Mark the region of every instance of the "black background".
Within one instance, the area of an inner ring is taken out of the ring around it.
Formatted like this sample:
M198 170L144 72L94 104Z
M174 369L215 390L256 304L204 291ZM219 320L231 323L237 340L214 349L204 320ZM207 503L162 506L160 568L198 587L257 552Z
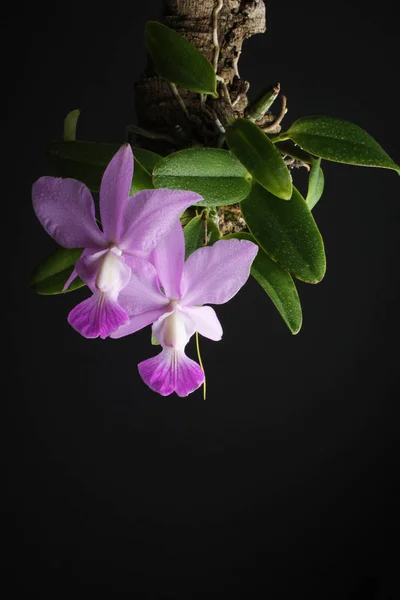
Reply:
M160 18L162 1L147 2L37 6L16 5L3 21L3 76L8 83L8 102L2 114L7 139L2 178L7 184L2 200L11 221L3 230L9 241L2 247L4 320L11 340L4 343L3 403L5 488L3 583L11 582L13 592L56 598L82 590L142 598L355 598L387 600L398 597L398 510L399 458L398 379L400 178L392 171L325 163L326 192L313 212L325 240L328 266L325 279L317 286L298 283L304 314L303 331L293 337L260 287L251 279L231 302L216 309L225 331L221 343L202 340L202 352L207 374L208 398L203 402L201 389L187 398L159 397L142 384L135 365L153 354L148 329L118 341L84 340L67 324L67 313L85 294L84 290L61 297L37 296L29 290L29 273L55 247L32 213L30 191L33 180L51 173L44 154L45 143L61 137L63 118L68 111L80 107L79 139L123 142L125 125L134 119L133 84L145 67L144 22ZM268 32L245 41L240 66L241 76L251 82L251 95L277 80L288 99L287 126L299 117L317 113L346 118L369 131L398 164L398 33L393 2L381 1L371 11L364 2L286 2L268 1Z

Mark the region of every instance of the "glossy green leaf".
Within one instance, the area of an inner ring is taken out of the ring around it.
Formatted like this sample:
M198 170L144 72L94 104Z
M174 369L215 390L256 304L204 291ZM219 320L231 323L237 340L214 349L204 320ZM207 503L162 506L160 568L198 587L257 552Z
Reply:
M47 148L47 154L61 176L73 178L85 183L91 191L98 192L105 169L115 154L121 148L120 144L77 141L64 141L49 144ZM140 190L153 188L151 177L150 173L142 166L139 156L150 164L154 164L157 156L145 150L133 148L135 159L134 175L131 190L132 194Z
M220 239L220 233L216 224L204 213L192 219L184 229L185 245L185 261L190 254L199 248L206 245L211 245Z
M326 263L323 240L311 212L304 199L294 187L290 202L283 202L257 183L253 188L251 193L241 204L242 212L248 227L259 244L270 257L297 278L305 282L316 283L322 279L325 273Z
M39 294L50 295L63 293L63 287L70 276L76 262L80 257L82 253L82 249L71 249L59 248L36 268L31 277L30 284L33 290ZM84 286L84 282L77 277L65 291L68 292L78 289Z
M226 131L226 138L228 146L233 153L253 176L256 181L273 194L278 197L285 200L289 200L292 193L292 180L288 169L282 157L274 145L269 139L255 124L248 120L239 118L230 125Z
M68 113L64 120L64 132L63 137L64 141L76 141L76 132L77 122L81 112L77 109Z
M400 166L395 164L379 144L366 132L355 124L336 118L321 116L312 116L299 119L283 135L289 138L303 149L315 155L331 161L364 166L370 166L394 169L400 173Z
M317 203L321 197L324 189L324 175L322 170L320 166L321 162L321 158L319 158L317 162L311 168L309 176L308 191L306 199L306 202L311 211Z
M251 274L269 296L288 327L293 334L297 334L300 330L302 325L302 311L299 296L291 275L270 258L260 247L251 267ZM257 243L254 237L250 233L241 232L226 236L222 239L245 239Z
M193 148L176 152L166 157L157 164L153 172L153 183L155 188L167 187L173 189L188 190L199 193L205 199L196 206L213 206L234 204L242 200L251 192L251 177L248 172L232 153L226 150L210 148Z
M195 92L209 94L216 98L218 97L216 89L216 76L213 66L203 54L199 52L195 46L174 30L158 22L151 21L146 24L145 35L145 41L147 49L153 61L155 69L160 77L185 89Z

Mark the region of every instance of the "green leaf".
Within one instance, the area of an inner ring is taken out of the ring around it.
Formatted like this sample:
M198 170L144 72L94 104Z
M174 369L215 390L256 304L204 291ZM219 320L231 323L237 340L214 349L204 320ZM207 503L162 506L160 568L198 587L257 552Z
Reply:
M251 192L251 176L231 152L222 149L206 148L192 148L173 153L161 160L153 170L153 183L155 188L167 187L173 189L188 190L199 193L204 199L195 206L213 206L234 204L242 200Z
M142 167L148 171L148 173L152 174L152 172L157 163L164 157L151 151L145 149L134 147L133 149L134 159L139 161Z
M220 239L220 233L217 226L207 215L206 210L202 214L192 219L184 229L185 247L185 259L186 261L190 254L199 248L206 245L211 245Z
M152 332L151 337L151 344L154 345L160 345L160 343L156 338Z
M158 22L151 21L146 23L145 36L145 41L147 49L153 61L155 69L160 77L185 89L195 92L209 94L216 98L218 97L216 89L216 76L213 66L203 54L199 52L197 48L174 30Z
M50 143L47 147L47 152L50 158L58 158L66 162L70 161L93 166L101 167L105 168L122 145L114 143L105 143L78 141L63 141Z
M276 99L279 94L280 90L280 84L278 83L262 93L251 105L246 107L245 114L246 118L254 122L260 120L270 108Z
M280 154L268 137L252 122L246 119L239 118L230 125L226 131L226 139L229 148L253 176L256 181L273 194L278 197L285 200L289 200L292 193L292 182L290 174L286 165Z
M257 183L253 188L251 193L241 204L242 212L248 227L259 244L270 257L297 278L305 282L316 283L322 279L325 273L326 263L323 240L312 215L304 199L294 187L290 202L283 202Z
M149 172L145 169L136 157L134 164L134 173L130 190L130 194L132 195L142 190L147 189L153 189L153 185L152 178Z
M68 113L64 120L64 132L63 137L64 141L75 141L76 137L76 128L78 119L80 115L80 111L77 109Z
M302 311L299 296L291 275L270 258L260 247L258 252L252 264L251 271L252 275L268 295L272 301L290 330L295 335L300 331L302 324ZM242 232L228 235L222 239L245 239L257 243L254 237L248 233Z
M196 211L194 207L189 207L181 214L180 219L181 224L183 228L196 216L197 216Z
M379 144L366 132L355 124L336 118L321 116L303 117L295 122L284 135L300 146L304 150L323 158L331 161L364 166L370 166L394 169L400 173L400 166L395 164Z
M64 141L49 144L47 148L47 153L50 160L62 177L68 177L76 179L86 184L91 191L98 192L100 188L101 180L107 166L113 157L120 148L120 144L77 141ZM135 162L134 175L131 190L132 194L140 190L153 188L151 177L149 173L142 165L139 158L136 158L136 154L141 156L149 163L154 163L155 159L152 155L149 157L147 151L140 149L133 148L133 152L135 156Z
M50 295L63 293L63 287L70 276L73 270L75 264L82 254L82 249L71 249L59 248L36 268L31 277L30 284L33 290L39 294ZM77 277L65 291L68 292L78 289L84 286L84 282Z
M319 158L317 162L313 165L310 171L309 178L308 191L306 199L306 202L311 211L317 203L321 197L324 189L324 175L322 170L320 166L321 162L321 158Z

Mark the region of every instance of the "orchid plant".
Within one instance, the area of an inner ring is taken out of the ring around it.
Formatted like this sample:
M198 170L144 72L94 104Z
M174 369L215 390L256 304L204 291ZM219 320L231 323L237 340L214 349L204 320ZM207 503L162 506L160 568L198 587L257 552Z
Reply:
M70 311L68 319L73 328L86 338L123 337L153 323L153 333L164 349L158 356L139 364L139 372L150 388L165 396L175 392L180 396L186 396L204 383L204 373L200 366L184 354L185 346L195 332L215 341L221 340L222 329L213 309L204 303L222 304L231 299L249 278L251 264L258 251L257 245L248 241L230 240L217 242L212 248L200 248L193 252L184 265L185 249L184 236L179 217L185 208L201 200L199 194L168 189L144 190L129 197L134 167L132 148L126 143L114 156L103 175L100 188L100 209L102 231L96 222L94 202L89 189L80 181L68 178L43 177L33 184L33 205L36 215L47 232L64 248L84 248L62 290L66 290L78 275L93 294Z
M391 169L400 174L400 169L377 142L357 125L335 118L315 116L301 118L284 131L281 124L286 111L286 98L282 97L281 115L266 126L271 107L281 91L278 85L272 86L255 102L241 111L216 112L221 103L233 106L226 83L217 73L217 68L180 34L160 23L151 22L146 25L146 45L153 62L156 76L167 82L175 99L192 126L191 137L180 138L175 131L165 133L146 132L133 125L127 131L168 142L162 155L127 142L114 144L76 141L78 109L68 114L64 122L64 141L50 143L47 154L62 177L40 177L33 185L33 208L43 228L61 246L33 272L31 285L39 294L59 294L87 286L91 295L72 309L67 319L73 328L85 338L122 338L152 324L152 345L161 345L161 353L138 364L140 376L151 389L165 396L174 393L185 397L206 382L203 367L185 354L185 346L195 333L218 342L223 332L214 309L207 305L226 303L236 295L251 274L270 297L292 334L298 333L302 324L301 306L294 279L317 284L325 276L326 264L323 240L312 213L325 188L321 160ZM304 197L293 184L293 174L300 165L309 172L308 192ZM203 121L189 112L179 90L187 90L198 98ZM95 203L91 192L99 193L99 222L95 216ZM207 128L207 142L200 135Z

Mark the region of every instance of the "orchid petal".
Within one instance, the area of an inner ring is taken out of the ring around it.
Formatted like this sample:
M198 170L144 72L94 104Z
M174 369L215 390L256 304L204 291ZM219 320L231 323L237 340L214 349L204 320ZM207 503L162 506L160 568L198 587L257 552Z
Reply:
M65 283L62 289L63 292L67 291L69 287L72 283L78 276L78 274L75 268L74 268L71 274Z
M219 320L213 308L206 306L200 307L182 307L182 313L186 315L194 323L195 331L196 331L203 336L214 341L218 341L221 339L223 331Z
M75 278L79 276L77 269L77 263L81 260L80 265L84 266L78 268L82 274L81 268L84 269L85 261L82 260L86 257L103 256L106 254L107 250L84 249L73 270L70 276L63 287L63 291L66 291L71 284ZM94 266L90 267L94 273L93 281L93 285L91 285L91 281L92 277L85 271L83 280L93 293L95 289L94 283L97 271L94 271ZM90 261L90 258L86 259Z
M89 250L85 251L75 266L76 271L81 278L91 290L94 293L98 291L107 293L112 299L117 300L120 291L125 288L129 281L131 276L131 268L125 263L125 258L117 253L114 248L105 251L93 252Z
M156 309L131 317L128 323L122 326L109 337L114 339L118 339L134 333L140 330L158 320L162 313L164 309Z
M97 293L77 305L68 315L68 321L73 328L86 338L95 338L99 337L104 339L120 327L128 322L129 318L127 314L116 301L112 299L109 295L102 293Z
M183 351L178 351L168 348L164 348L161 353L155 357L145 360L138 364L138 368L140 375L145 383L153 390L164 396L169 395L175 391L179 397L185 397L200 387L204 381L204 374L199 365L194 361L187 357Z
M169 304L169 299L162 294L156 269L150 262L138 258L125 256L132 271L130 280L126 286L121 292L119 297L119 301L130 317L144 313L149 311L160 310L164 311L165 307Z
M160 188L152 190L147 189L140 191L129 199L124 211L123 222L121 229L121 238L118 244L123 251L137 251L148 252L154 249L164 235L168 233L182 212L189 206L203 200L201 196L192 192Z
M99 249L105 247L105 239L95 220L95 211L93 198L88 188L82 183L73 179L65 179L45 176L37 180L32 187L33 208L40 222L48 234L52 237L62 246L66 248L92 248Z
M125 143L114 156L108 165L102 178L99 197L100 212L103 230L106 238L110 243L117 243L121 232L122 217L125 205L128 201L132 180L134 168L134 161L131 146Z
M168 347L183 351L189 340L196 330L195 322L187 315L183 312L179 306L176 306L173 310L162 314L158 320L153 325L152 330L154 335L163 347Z
M166 296L171 299L176 299L180 298L180 285L185 255L185 244L183 230L178 218L172 227L168 234L163 237L152 252L151 261L154 265L157 271L160 282L164 290Z
M75 269L78 275L85 283L94 294L96 288L95 283L98 272L99 271L103 260L108 251L107 249L99 251L89 249L85 249L78 261L75 263Z
M181 303L187 306L201 304L223 304L232 298L246 282L250 273L250 268L258 250L258 246L250 241L244 240L231 239L217 241L212 247L203 247L197 250L190 255L184 266L181 285Z

